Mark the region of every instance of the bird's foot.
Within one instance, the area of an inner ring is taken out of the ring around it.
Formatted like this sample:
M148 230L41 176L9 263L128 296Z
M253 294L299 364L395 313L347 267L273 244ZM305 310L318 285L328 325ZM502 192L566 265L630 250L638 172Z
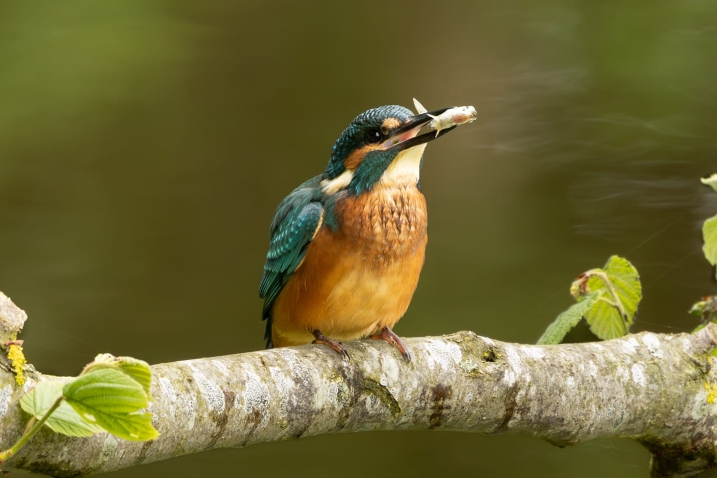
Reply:
M326 345L330 347L337 352L343 355L344 358L348 360L350 359L350 355L341 342L327 337L322 334L319 330L313 330L312 333L316 339L311 343L316 344L322 344Z
M410 362L412 358L410 350L396 334L387 326L378 333L370 336L369 338L375 340L384 340L390 344L396 346L406 360Z

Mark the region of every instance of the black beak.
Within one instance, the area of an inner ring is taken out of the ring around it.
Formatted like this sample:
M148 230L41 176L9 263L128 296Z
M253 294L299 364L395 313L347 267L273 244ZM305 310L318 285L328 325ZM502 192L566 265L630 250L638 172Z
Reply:
M408 149L426 143L443 136L456 128L456 125L443 129L437 134L433 131L419 135L418 132L436 117L452 108L443 108L433 111L419 114L412 117L404 124L391 132L389 136L383 143L383 149L396 148L403 150Z

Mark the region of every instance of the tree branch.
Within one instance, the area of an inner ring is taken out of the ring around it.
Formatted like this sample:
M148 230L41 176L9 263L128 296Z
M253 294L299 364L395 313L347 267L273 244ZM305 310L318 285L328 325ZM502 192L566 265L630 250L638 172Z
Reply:
M103 433L86 439L64 437L43 429L19 453L3 464L3 469L25 469L57 476L72 476L104 472L202 451L330 433L396 429L460 430L488 434L511 432L540 437L560 446L600 437L628 437L639 441L653 453L652 476L681 476L717 465L715 418L717 410L717 373L709 353L717 344L717 325L709 325L698 333L671 335L643 333L605 342L548 346L535 346L504 343L464 332L442 337L407 339L414 361L407 364L396 350L378 340L347 343L352 358L349 363L323 345L288 348L153 365L153 425L163 434L156 440L144 443L128 442ZM9 447L20 436L28 418L16 404L23 391L13 386L12 376L0 371L0 450ZM30 387L34 380L55 380L55 376L29 376Z

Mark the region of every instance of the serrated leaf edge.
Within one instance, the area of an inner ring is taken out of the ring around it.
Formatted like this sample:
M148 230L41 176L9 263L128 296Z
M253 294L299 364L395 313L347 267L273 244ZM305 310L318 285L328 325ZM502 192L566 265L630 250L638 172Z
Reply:
M537 345L552 345L560 343L567 333L583 319L585 314L593 307L595 303L603 293L603 291L597 291L582 297L580 300L573 304L559 315L546 329L537 342ZM573 322L572 325L568 325L565 329L565 332L558 342L545 342L545 341L551 333L566 322L568 323ZM582 308L586 309L580 314L578 319L573 321L568 317L577 309L582 309Z

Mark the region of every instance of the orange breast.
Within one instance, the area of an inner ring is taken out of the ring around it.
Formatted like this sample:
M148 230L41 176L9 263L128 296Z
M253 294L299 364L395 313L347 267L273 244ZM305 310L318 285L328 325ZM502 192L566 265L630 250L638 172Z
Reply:
M365 336L385 326L392 327L404 314L414 293L424 261L427 238L427 215L425 198L415 186L377 186L371 191L357 197L348 195L337 201L335 212L340 225L338 232L323 226L309 246L304 261L289 280L273 306L273 340L275 346L309 343L314 339L310 332L317 329L330 338L341 340L349 340Z

